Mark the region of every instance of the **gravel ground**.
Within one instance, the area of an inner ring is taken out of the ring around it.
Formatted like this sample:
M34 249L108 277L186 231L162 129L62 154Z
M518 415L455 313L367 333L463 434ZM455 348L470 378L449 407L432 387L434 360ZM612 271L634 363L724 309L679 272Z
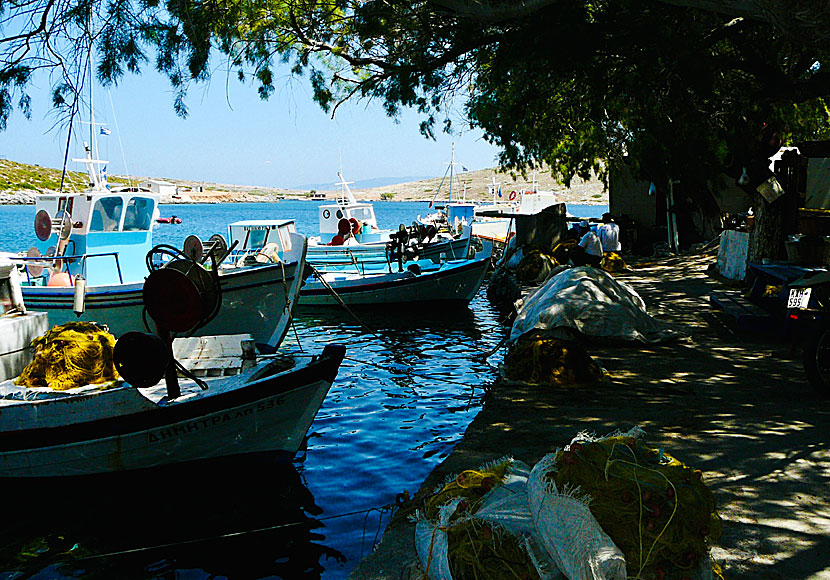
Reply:
M665 449L680 460L704 471L704 480L715 495L723 522L723 534L712 554L730 580L830 579L830 409L807 383L796 352L775 334L743 334L708 303L709 291L726 289L704 272L715 257L697 256L665 259L634 266L631 272L619 275L649 303L651 314L685 329L692 338L666 345L590 346L589 351L608 372L610 380L600 386L560 388L497 387L490 392L483 407L451 455L429 475L412 501L397 512L375 552L363 560L349 577L357 579L396 579L418 577L413 541L414 525L408 519L425 495L448 476L507 455L534 465L543 455L569 442L581 430L602 434L638 425L646 429L648 445Z

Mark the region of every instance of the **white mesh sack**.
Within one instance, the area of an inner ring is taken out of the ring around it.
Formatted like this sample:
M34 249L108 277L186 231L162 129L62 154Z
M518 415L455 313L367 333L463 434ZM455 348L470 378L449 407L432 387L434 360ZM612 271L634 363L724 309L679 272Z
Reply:
M424 517L418 517L415 532L415 542L416 552L422 567L430 580L453 580L448 559L448 539L447 534L444 530L462 498L456 498L439 508L439 517L437 522L431 522Z
M563 578L556 565L539 541L535 525L531 516L527 499L527 481L531 468L521 461L511 460L503 484L497 485L482 498L475 514L460 520L453 520L455 525L471 520L485 523L513 535L529 557L541 580L558 580ZM448 540L446 529L462 498L455 498L439 508L438 521L434 523L419 515L417 520L415 535L416 550L421 566L430 580L452 580Z
M579 497L576 491L558 490L553 482L544 481L544 476L555 467L555 453L547 455L534 466L527 481L528 501L540 542L559 568L569 580L626 580L626 568L624 555L602 529L588 508L587 498Z

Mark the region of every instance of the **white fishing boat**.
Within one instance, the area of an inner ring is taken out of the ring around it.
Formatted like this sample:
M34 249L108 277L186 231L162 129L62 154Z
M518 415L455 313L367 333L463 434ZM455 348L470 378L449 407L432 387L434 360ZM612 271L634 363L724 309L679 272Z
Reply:
M321 204L318 208L319 235L309 237L308 262L314 265L352 264L358 262L381 262L385 260L386 244L390 242L392 236L405 226L401 225L396 229L379 229L373 204L357 201L342 174L338 172L340 192L334 203ZM459 260L468 256L471 230L458 227L452 232L439 232L434 228L420 227L415 223L408 237L410 245L419 245L417 251L407 251L407 257L429 258L437 262L442 254Z
M503 192L501 184L496 181L494 175L488 187L488 196L491 201L485 203L466 200L466 187L461 187L455 168L460 164L455 161L453 145L451 160L444 178L430 204L430 208L440 194L444 181L448 182L446 203L434 205L437 210L423 217L419 216L417 221L423 225L435 227L439 232L457 228L460 220L469 220L472 225L471 235L501 245L506 244L515 232L511 216L516 214L531 215L559 202L558 196L552 191L546 191L538 189L535 170L532 175L532 181L528 188ZM457 217L459 211L470 211L458 209L472 207L472 217Z
M491 263L492 245L487 245L471 259L447 260L437 263L427 259L408 261L404 269L402 260L385 270L381 268L372 269L358 266L352 269L319 270L312 267L313 273L306 280L300 292L300 304L304 306L373 305L393 305L427 303L469 303L480 289Z
M235 375L209 376L180 382L178 396L170 396L164 381L150 385L120 381L103 385L89 385L58 392L45 387L29 388L15 385L10 381L0 383L0 479L21 479L81 476L130 471L232 456L262 454L289 459L297 452L336 375L345 352L345 347L328 345L321 354L299 363L288 357L267 357ZM146 376L145 366L156 364L142 345L122 347L131 351L116 364L122 375ZM125 339L128 344L137 333L130 333L116 344L117 352Z
M41 196L37 199L35 222L36 241L26 256L5 255L20 265L24 273L21 285L24 300L30 309L49 312L50 324L60 324L72 320L92 321L106 324L115 336L144 327L142 292L150 261L148 255L154 247L152 241L153 216L157 214L158 196L129 187L111 190L102 184L96 167L104 162L93 160L88 149L85 161L93 186L86 192ZM290 316L298 295L305 260L306 240L290 223L281 225L269 258L251 261L245 264L226 264L218 270L222 307L217 317L199 332L203 334L235 334L242 331L251 332L257 342L277 347L287 331ZM228 246L214 236L208 245Z

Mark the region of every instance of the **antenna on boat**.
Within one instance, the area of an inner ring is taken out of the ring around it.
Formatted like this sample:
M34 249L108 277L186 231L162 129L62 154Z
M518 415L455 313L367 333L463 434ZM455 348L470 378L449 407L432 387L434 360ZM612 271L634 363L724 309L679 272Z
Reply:
M338 171L337 173L339 180L338 184L340 185L340 203L345 204L355 204L358 203L349 187L349 184L353 184L355 182L347 182L343 177L341 171Z
M87 50L87 60L88 70L85 70L84 77L88 73L89 91L90 129L89 142L84 141L84 158L76 158L71 160L74 162L83 163L86 167L89 178L89 186L96 190L103 189L106 185L106 179L102 174L99 168L108 164L108 161L98 159L97 143L95 137L95 126L93 100L93 90L94 82L92 56L92 16L90 11L88 18L88 24L89 44ZM72 121L70 118L70 126Z

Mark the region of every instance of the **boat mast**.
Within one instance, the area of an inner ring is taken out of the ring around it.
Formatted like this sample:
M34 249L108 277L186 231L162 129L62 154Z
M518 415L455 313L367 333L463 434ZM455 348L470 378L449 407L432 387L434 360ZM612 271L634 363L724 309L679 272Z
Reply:
M350 204L357 204L357 201L350 189L349 184L355 182L347 182L343 177L341 171L338 171L337 174L339 179L340 191L340 198L339 202L343 205Z

